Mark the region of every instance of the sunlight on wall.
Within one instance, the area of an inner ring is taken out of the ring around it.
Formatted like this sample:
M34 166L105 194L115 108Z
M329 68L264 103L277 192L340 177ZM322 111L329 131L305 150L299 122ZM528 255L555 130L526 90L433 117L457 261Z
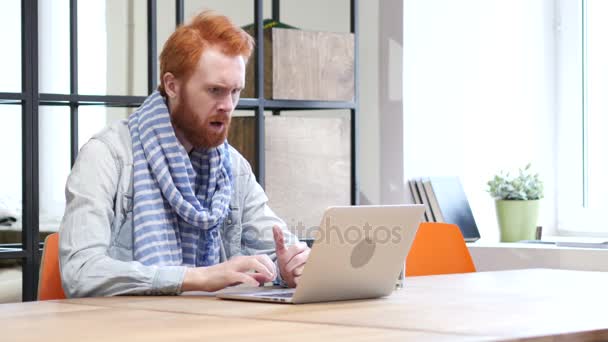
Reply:
M546 197L543 202L540 223L548 234L554 228L554 156L554 128L555 106L553 4L548 0L462 0L458 1L442 0L417 1L405 0L404 11L404 154L406 177L452 175L460 176L471 205L483 239L494 240L499 237L492 200L486 190L486 183L492 175L501 169L514 170L531 162L546 183Z

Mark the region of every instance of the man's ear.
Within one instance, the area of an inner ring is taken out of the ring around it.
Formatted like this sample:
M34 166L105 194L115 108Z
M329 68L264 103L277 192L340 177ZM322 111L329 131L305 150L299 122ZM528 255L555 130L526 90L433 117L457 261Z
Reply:
M170 99L172 98L176 98L179 96L181 85L179 81L172 73L168 72L167 72L162 76L163 78L164 88L168 98Z

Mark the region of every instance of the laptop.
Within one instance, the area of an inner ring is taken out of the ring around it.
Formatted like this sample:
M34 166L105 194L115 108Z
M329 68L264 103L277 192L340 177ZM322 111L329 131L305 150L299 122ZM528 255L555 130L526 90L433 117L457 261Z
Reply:
M326 209L304 270L295 289L256 288L245 291L234 288L218 293L216 297L225 299L297 304L306 303L376 298L390 295L394 289L421 220L425 209L424 205L418 204L408 205L358 206L331 207Z

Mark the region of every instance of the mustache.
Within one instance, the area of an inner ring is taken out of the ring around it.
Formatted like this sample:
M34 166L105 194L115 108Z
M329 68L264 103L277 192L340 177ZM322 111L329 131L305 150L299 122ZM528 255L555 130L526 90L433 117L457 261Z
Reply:
M219 122L226 123L230 122L231 118L231 115L222 113L223 114L217 114L209 117L206 121L209 122Z

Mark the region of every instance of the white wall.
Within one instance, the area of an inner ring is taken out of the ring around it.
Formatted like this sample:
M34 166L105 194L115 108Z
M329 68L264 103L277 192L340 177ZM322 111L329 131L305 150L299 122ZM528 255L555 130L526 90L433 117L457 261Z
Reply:
M403 69L403 31L404 19L402 15L404 4L402 0L380 1L378 27L376 31L378 44L376 52L378 61L368 72L376 72L378 99L375 103L379 130L378 135L377 153L381 161L379 173L380 203L385 204L412 203L404 173L404 150L405 145L403 126L404 121L403 110L403 82L404 78ZM368 139L366 129L361 129L362 144ZM361 96L362 103L370 101L366 94ZM369 68L362 58L362 70ZM361 46L361 50L369 48L366 44ZM362 11L362 22L365 15L366 11ZM362 79L362 84L368 80Z
M543 202L539 224L544 225L544 234L551 234L555 225L554 181L555 159L555 59L554 6L552 0L404 0L404 16L404 80L403 121L405 177L433 175L457 175L461 177L483 239L488 240L499 239L492 198L485 191L487 182L494 173L501 169L513 170L531 162L545 182L546 198Z
M381 52L379 48L382 40L379 35L380 8L384 2L370 1L360 1L358 10L366 15L360 15L359 22L360 26L359 35L359 93L360 97L359 110L359 163L360 191L359 196L362 204L377 204L381 202L380 176L381 164L379 131L379 111L379 63ZM398 29L402 26L398 23L394 23Z

